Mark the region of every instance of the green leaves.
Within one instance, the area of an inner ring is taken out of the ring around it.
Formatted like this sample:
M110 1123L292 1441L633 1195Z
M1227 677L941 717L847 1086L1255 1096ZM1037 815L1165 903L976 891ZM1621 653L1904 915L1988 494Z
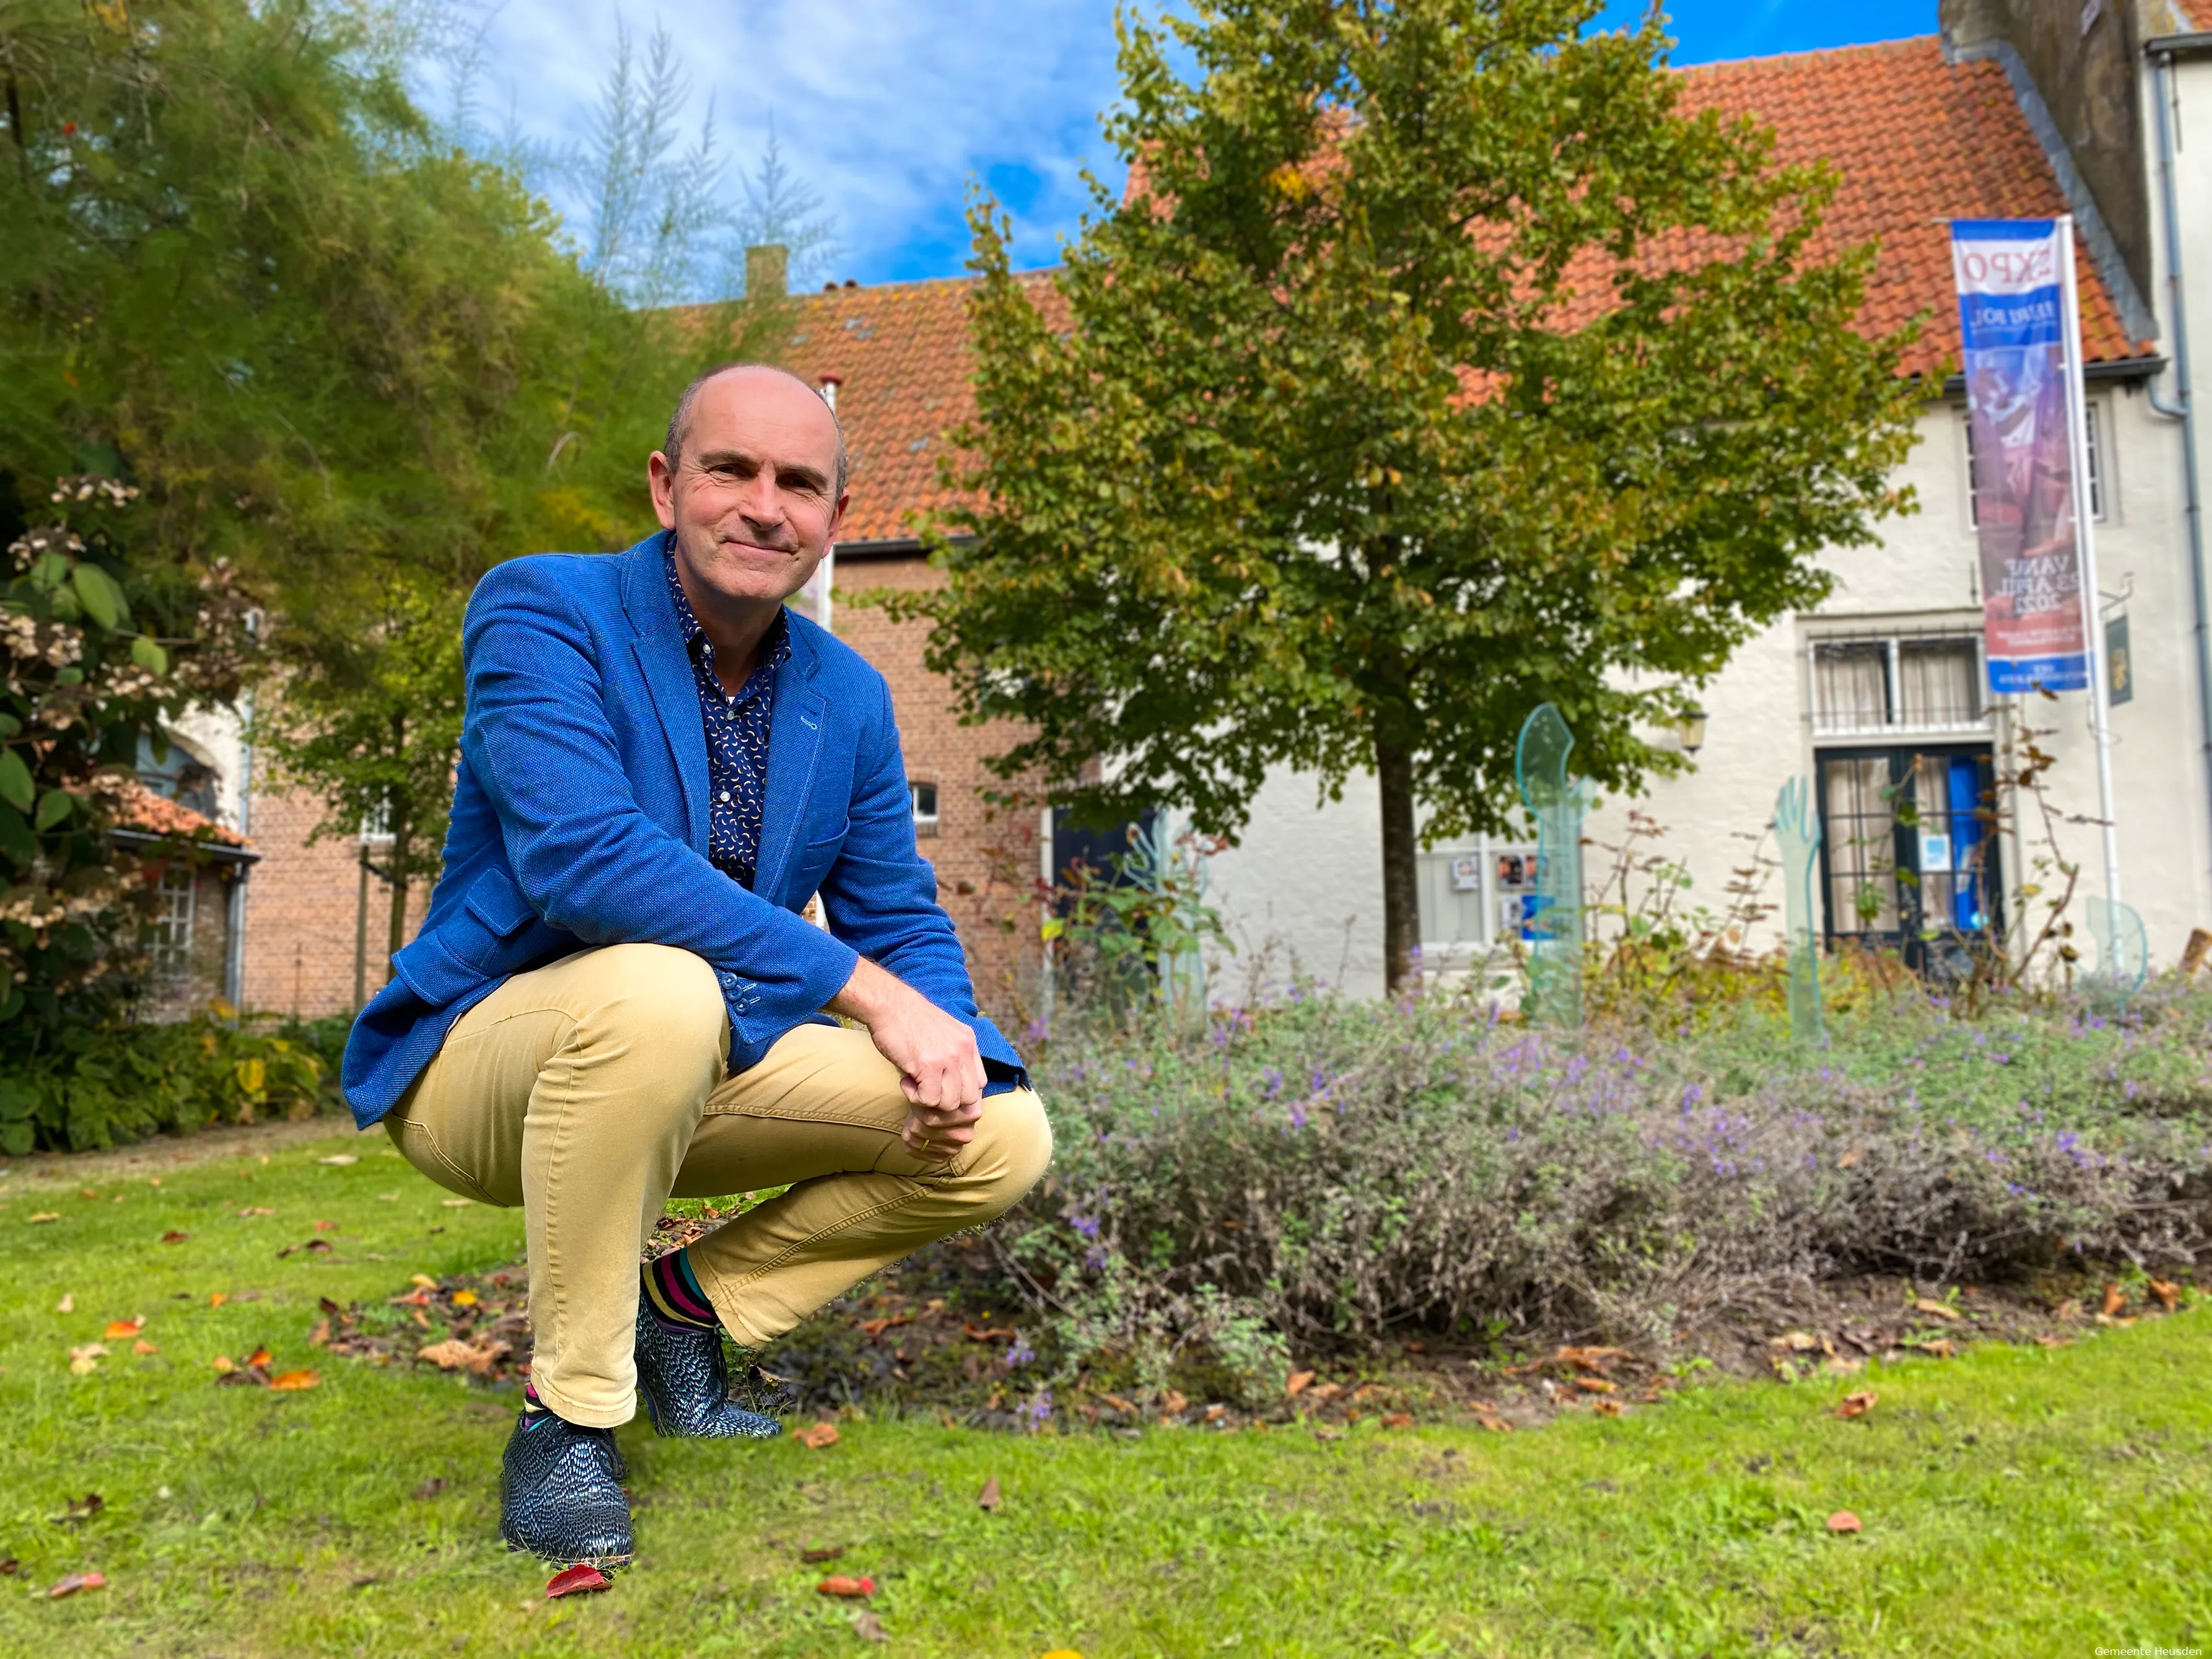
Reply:
M133 661L139 666L157 676L167 674L169 664L167 653L157 641L141 635L132 641L131 654Z
M113 631L128 619L128 605L121 588L107 573L91 562L80 560L71 570L71 584L87 615L103 629Z
M31 773L21 752L13 747L0 750L0 799L21 812L30 811L35 797L35 787Z
M61 789L46 792L39 800L34 819L35 828L41 833L58 824L70 816L76 805L74 797Z

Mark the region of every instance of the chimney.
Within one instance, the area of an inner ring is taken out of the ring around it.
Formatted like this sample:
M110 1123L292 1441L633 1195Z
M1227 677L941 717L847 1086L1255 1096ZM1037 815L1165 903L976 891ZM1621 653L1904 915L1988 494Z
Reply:
M788 249L783 243L749 246L745 250L745 280L748 298L781 298L787 294Z

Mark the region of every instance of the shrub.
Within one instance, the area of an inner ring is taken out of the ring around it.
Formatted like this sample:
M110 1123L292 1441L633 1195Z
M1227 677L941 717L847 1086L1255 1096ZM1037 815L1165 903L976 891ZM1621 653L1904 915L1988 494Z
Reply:
M1041 1059L1038 1079L1060 1138L1054 1175L1014 1217L1006 1247L1057 1318L1073 1363L1120 1354L1151 1379L1191 1351L1234 1348L1255 1379L1279 1360L1279 1344L1369 1343L1399 1328L1523 1337L1597 1333L1659 1343L1782 1282L1857 1271L1996 1277L2072 1255L2191 1261L2212 1247L2212 1000L2169 989L2113 1018L2060 999L2012 1000L1972 1022L1905 981L1838 1018L1830 1050L1794 1050L1784 1018L1756 1000L1662 1034L1632 1024L1572 1034L1532 1030L1466 996L1435 993L1388 1005L1308 993L1215 1015L1199 1034L1156 1017L1060 1036Z
M213 1123L249 1123L272 1117L304 1117L336 1102L333 1085L346 1022L235 1029L213 1012L196 1020L159 1025L70 1025L57 1031L41 1052L0 1079L0 1151L19 1156L34 1149L82 1150L131 1141L155 1133L190 1133Z

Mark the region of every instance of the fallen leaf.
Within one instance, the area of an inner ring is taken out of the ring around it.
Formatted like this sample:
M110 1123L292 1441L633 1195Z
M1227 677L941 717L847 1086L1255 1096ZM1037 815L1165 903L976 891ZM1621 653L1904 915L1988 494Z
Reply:
M793 1437L797 1443L809 1449L821 1449L837 1443L841 1437L835 1425L827 1422L817 1422L795 1432Z
M73 1293L65 1293L60 1299L54 1310L57 1314L66 1315L74 1312L74 1301Z
M318 1387L320 1380L318 1372L312 1369L300 1369L276 1375L270 1382L270 1389L280 1391L302 1391Z
M330 1321L326 1318L319 1322L312 1329L308 1340L310 1346L326 1346L330 1339Z
M465 1308L477 1305L478 1299L475 1291L466 1289L462 1289L454 1292L450 1299L453 1306Z
M104 1588L106 1581L102 1574L95 1571L66 1577L53 1585L48 1593L49 1598L61 1598L85 1590L95 1590Z
M1477 1419L1480 1425L1487 1431L1499 1433L1511 1432L1512 1425L1501 1417L1494 1415L1480 1415Z
M864 1577L857 1578L842 1576L832 1576L823 1579L817 1584L817 1592L824 1595L850 1598L863 1598L872 1595L876 1588L873 1578Z
M1380 1421L1385 1429L1398 1429L1410 1426L1413 1421L1411 1413L1399 1412L1384 1415Z
M1922 1314L1948 1321L1956 1321L1962 1316L1960 1311L1946 1304L1932 1298L1923 1297L1916 1299L1913 1304L1915 1310Z
M95 1343L70 1348L70 1370L78 1376L88 1375L96 1370L99 1359L106 1356L109 1351L101 1344Z
M276 1212L270 1206L247 1206L240 1209L236 1213L241 1218L273 1215Z
M80 1189L80 1197L88 1200L96 1200L99 1195L96 1190L88 1188Z
M847 1552L847 1547L841 1545L803 1550L800 1558L803 1563L817 1565L839 1559Z
M142 1356L157 1354L160 1351L158 1346L142 1338L133 1343L133 1352Z
M100 1493L88 1492L81 1498L66 1498L64 1512L52 1518L58 1523L80 1523L100 1513L105 1507L105 1499Z
M863 1608L855 1613L853 1624L855 1633L864 1639L874 1642L887 1642L890 1638L878 1615L872 1609Z
M1877 1402L1878 1395L1875 1390L1863 1390L1849 1395L1836 1407L1834 1414L1844 1419L1855 1419L1865 1416L1872 1411Z
M135 1337L143 1330L143 1316L140 1316L129 1320L111 1321L103 1334L107 1340L117 1340Z
M410 1284L422 1290L434 1290L437 1288L437 1281L428 1275L418 1273L410 1277Z
M1083 1656L1077 1650L1067 1649L1058 1649L1051 1650L1042 1656L1042 1659L1083 1659Z
M226 1356L217 1355L212 1363L213 1368L219 1376L232 1373L237 1369L234 1362Z
M266 1366L273 1361L273 1356L265 1346L259 1346L247 1358L245 1364L249 1366Z
M418 1351L417 1358L428 1361L447 1370L465 1370L481 1376L488 1376L497 1362L510 1352L509 1345L503 1341L494 1341L480 1346L450 1338L438 1343L427 1345Z
M1310 1370L1291 1372L1286 1382L1285 1390L1289 1397L1296 1398L1315 1382L1316 1375L1315 1371Z
M10 1557L0 1559L0 1577L14 1576L20 1569L21 1563L16 1558Z
M28 1218L29 1222L33 1224L57 1222L60 1218L59 1212L35 1212Z
M1188 1408L1188 1398L1179 1391L1170 1388L1163 1397L1161 1406L1163 1412L1170 1415L1179 1414Z
M164 1232L159 1242L167 1244L172 1244L185 1242L190 1236L184 1231L172 1229Z
M411 1496L417 1500L428 1500L436 1498L446 1489L447 1482L443 1477L433 1477L422 1482L412 1490Z
M337 1221L331 1219L318 1219L313 1223L313 1228L315 1232L319 1233L336 1230L340 1224Z
M344 1166L350 1165L359 1161L356 1155L343 1153L321 1158L316 1160L318 1164L329 1166Z
M228 1301L228 1297L227 1292L215 1291L210 1294L209 1303L211 1309L219 1308Z
M2109 1283L2104 1287L2101 1311L2106 1316L2116 1315L2125 1305L2125 1297L2118 1283Z
M611 1579L598 1567L589 1564L577 1564L558 1572L549 1581L545 1593L546 1599L556 1599L570 1595L600 1591L611 1588Z
M881 1316L861 1322L860 1328L871 1338L879 1337L888 1329L909 1324L912 1320L907 1315Z
M1773 1339L1770 1346L1795 1352L1812 1352L1820 1348L1820 1340L1812 1334L1802 1331L1792 1331Z
M1134 1415L1138 1409L1133 1402L1121 1396L1109 1392L1100 1391L1097 1397L1106 1405L1124 1414Z
M1848 1169L1855 1166L1863 1158L1865 1149L1855 1147L1845 1152L1838 1158L1838 1167Z
M1601 1398L1592 1401L1592 1409L1597 1414L1607 1417L1620 1417L1623 1413L1623 1407L1618 1401Z
M2181 1285L2172 1282L2151 1277L2147 1283L2149 1294L2168 1312L2176 1310L2181 1292Z
M473 1200L465 1197L453 1197L441 1200L443 1207L456 1209L471 1206Z
M1577 1389L1588 1392L1598 1394L1611 1394L1617 1390L1617 1385L1610 1381L1601 1378L1587 1376L1577 1376L1572 1379Z
M1000 1483L996 1476L987 1478L976 1500L979 1507L986 1512L994 1511L1002 1504Z
M1862 1530L1862 1522L1856 1514L1848 1510L1839 1510L1832 1514L1826 1520L1827 1529L1839 1534L1856 1534Z
M1916 1345L1919 1352L1940 1358L1948 1358L1954 1357L1957 1351L1955 1346L1947 1338L1921 1342Z

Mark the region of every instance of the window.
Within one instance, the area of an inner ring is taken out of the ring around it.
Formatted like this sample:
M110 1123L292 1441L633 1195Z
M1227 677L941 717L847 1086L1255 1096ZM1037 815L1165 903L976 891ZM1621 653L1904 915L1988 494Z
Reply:
M2100 404L2092 398L2085 401L2085 429L2088 490L2092 521L2101 523L2108 518L2102 448ZM1978 528L1979 516L1975 474L1975 453L1972 420L1970 413L1961 416L1966 470L1966 495L1969 526Z
M1814 641L1812 648L1813 714L1816 735L1899 729L1983 727L1988 720L1978 643L1972 636L1936 634L1926 635L1894 635Z
M1823 828L1828 872L1828 926L1832 934L1894 933L1899 925L1894 851L1895 822L1887 756L1828 757L1823 763L1825 820Z
M909 786L914 821L918 832L933 831L939 824L938 785L932 781L912 781Z
M155 920L152 963L153 977L157 983L173 985L189 977L196 912L197 882L194 871L187 866L170 865L163 869L157 890L161 903Z

